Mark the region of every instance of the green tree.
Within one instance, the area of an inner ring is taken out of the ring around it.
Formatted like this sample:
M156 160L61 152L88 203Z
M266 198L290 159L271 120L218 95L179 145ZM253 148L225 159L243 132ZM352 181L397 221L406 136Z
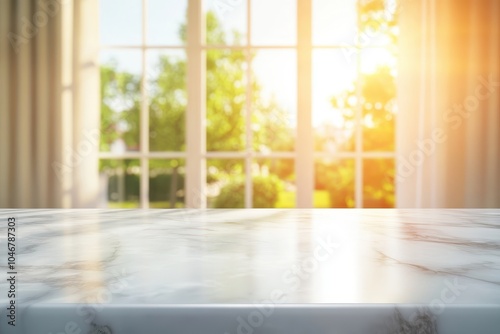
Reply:
M395 107L396 89L394 69L387 66L380 66L374 73L362 74L358 79L358 84L361 88L361 100L357 101L357 89L355 85L332 99L332 107L342 111L343 120L353 123L357 120L351 100L361 104L363 122L362 126L363 146L363 151L394 151L395 133ZM394 159L364 159L363 164L363 189L364 207L394 207L395 200L394 171ZM374 40L370 42L386 39L388 42L387 48L395 52L394 46L397 41L397 7L388 7L388 1L382 0L360 1L360 33L366 37ZM317 187L327 189L330 195L330 206L335 207L354 207L354 161L346 160L325 166L320 178L316 179ZM351 149L355 148L355 136L353 133L345 146Z
M214 49L206 52L207 130L207 151L242 151L245 147L245 136L246 74L247 60L243 50ZM150 117L149 122L150 151L185 151L185 120L187 99L186 92L186 60L162 55L151 73L147 73ZM101 150L109 150L111 143L120 138L125 141L128 149L139 149L139 118L141 77L119 70L115 61L101 66L101 94L102 98L101 113ZM283 119L285 111L273 101L267 102L261 99L261 88L257 81L253 80L251 89L253 110L252 121L261 124L261 130L254 132L254 143L261 142L272 143L270 149L289 149L291 145L291 133L284 122L272 122L272 119ZM184 160L170 160L170 166L165 166L165 161L157 160L150 160L150 169L161 169L171 174L170 185L170 206L175 207L177 189L182 185L178 176L180 168L184 166ZM228 38L215 14L207 12L207 40L209 44L223 45ZM219 172L208 181L213 182L243 170L242 160L215 160L210 163ZM100 169L116 168L118 164L114 161L102 160ZM186 43L186 27L184 23L179 29L180 38ZM234 31L231 38L237 43L241 38L241 33ZM275 171L290 175L290 170L284 167ZM152 183L150 188L157 188Z
M214 49L206 52L207 129L207 151L242 151L245 147L246 69L248 65L244 50ZM186 109L187 100L186 87L186 61L182 58L162 56L148 77L150 150L155 151L185 151ZM101 150L107 151L115 140L121 138L129 150L139 150L140 76L120 70L116 63L111 62L101 67ZM381 67L375 73L364 75L358 80L362 91L362 108L364 124L363 131L364 150L394 150L394 111L395 85L393 72L388 67ZM252 146L254 150L294 150L293 130L287 120L287 113L275 100L267 101L262 98L262 88L255 78L251 83L252 123L256 125L254 129ZM331 207L354 207L354 160L330 162L317 167L316 188L329 190ZM390 207L394 205L394 164L392 160L375 159L364 162L363 169L365 175L363 189L366 206ZM361 32L377 32L394 42L397 38L397 16L387 10L386 1L374 0L360 3ZM150 168L170 176L161 182L169 187L170 207L176 206L177 194L184 184L180 171L184 166L184 160L173 159L168 161L150 160ZM233 174L241 174L243 170L242 160L229 159L225 160L211 160L209 165L218 171L214 174L209 174L208 182L234 179L238 180L224 187L222 196L227 199L235 189L242 186L241 178L229 177ZM293 164L263 158L259 164L268 166L270 183L282 190L282 181L291 179L294 174ZM207 12L207 43L224 45L230 37L238 44L241 39L240 32L232 32L232 37L227 35L214 13ZM357 92L352 88L331 101L335 108L343 110L344 119L348 122L355 122L353 108L346 107ZM100 170L122 168L126 171L139 164L138 160L126 160L123 165L111 160L102 160ZM255 178L254 194L262 194L259 184L266 184ZM182 25L178 30L182 40L186 42L186 26ZM354 149L355 137L351 136L345 145ZM160 178L150 180L151 188L157 189L156 184ZM241 206L243 199L239 198L233 206ZM229 205L220 199L216 205L221 206ZM317 138L320 143L328 138ZM265 192L275 193L266 188Z
M138 134L140 102L140 76L123 71L117 70L118 65L116 61L112 61L101 66L100 95L101 93L101 130L100 151L110 151L112 143L118 139L122 139L129 150L138 150ZM111 195L119 188L119 184L123 184L123 187L129 191L125 194L122 194L124 198L109 198L112 200L126 200L138 198L138 185L134 182L135 176L130 172L133 167L139 166L139 161L134 159L114 160L107 160L99 160L99 165L100 171L107 173L109 177L108 191Z

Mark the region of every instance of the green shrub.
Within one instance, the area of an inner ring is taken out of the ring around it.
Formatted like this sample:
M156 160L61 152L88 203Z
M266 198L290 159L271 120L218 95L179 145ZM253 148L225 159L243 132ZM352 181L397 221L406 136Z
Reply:
M258 208L274 208L278 200L279 195L283 188L283 183L276 175L271 175L269 176L258 176L253 178L253 207ZM215 200L213 206L216 208L244 208L245 179L240 178L239 179L223 187L219 195Z

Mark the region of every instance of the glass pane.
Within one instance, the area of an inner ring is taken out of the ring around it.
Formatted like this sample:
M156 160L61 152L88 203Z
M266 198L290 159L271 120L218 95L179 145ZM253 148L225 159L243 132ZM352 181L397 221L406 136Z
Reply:
M149 160L149 204L150 208L183 208L185 205L185 161L182 159L168 159L164 160L156 159Z
M361 80L363 123L363 151L394 151L395 147L395 127L396 105L396 82L395 84L396 70L395 57L388 49L364 49L361 54Z
M207 151L242 151L245 147L245 121L244 113L246 102L246 70L247 66L245 53L241 50L234 51L230 50L208 50L207 55L206 82L207 104Z
M394 164L394 159L365 159L363 162L363 208L393 208L395 203Z
M151 151L185 151L185 117L187 105L186 76L186 59L185 52L180 50L173 50L163 51L155 50L153 51L148 51L147 60L147 68L149 111L149 143Z
M139 45L142 41L142 0L100 0L100 32L101 44L106 45Z
M251 43L254 45L296 45L297 23L297 8L296 0L251 0L252 32L252 38Z
M141 79L141 52L134 50L120 50L118 51L101 51L101 139L100 150L118 153L122 153L126 151L139 151L139 125L140 103Z
M397 61L395 52L395 48L366 48L361 51L361 64L360 71L364 74L376 73L378 69L382 67L386 67L390 69L393 76L396 76Z
M294 151L295 142L297 86L296 68L297 64L296 54L295 50L258 50L254 56L252 65L253 75L252 98L252 118L253 146L254 150L262 152L275 151Z
M206 43L209 45L243 45L247 43L247 0L217 0L215 1L208 1L204 2L206 19Z
M333 153L339 151L353 151L355 147L355 119L357 104L356 82L357 78L357 66L355 62L346 57L341 50L313 50L313 87L312 91L314 138L315 136L315 150L320 151Z
M245 190L244 167L244 161L240 159L207 159L207 207L212 208L244 208L245 204Z
M320 159L315 162L315 180L314 203L314 208L351 208L355 207L355 163L354 159Z
M148 0L147 27L147 43L155 45L177 45L186 44L186 22L187 0Z
M359 38L360 46L370 46L394 44L397 42L398 35L399 33L397 23L397 18L399 9L397 0L373 0L369 1L360 1L360 34Z
M253 198L252 200L254 208L294 208L296 205L296 193L295 176L294 159L256 159L252 165L253 183Z
M313 45L333 45L356 46L357 22L357 0L313 0Z
M101 159L99 164L101 192L101 196L102 206L110 208L138 208L140 205L140 163L138 159L127 159L123 160L113 159Z

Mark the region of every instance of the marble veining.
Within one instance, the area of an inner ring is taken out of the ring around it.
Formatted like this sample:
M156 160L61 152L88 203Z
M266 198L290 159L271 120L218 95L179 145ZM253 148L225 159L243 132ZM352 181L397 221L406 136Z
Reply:
M22 210L0 210L0 219L7 222L7 217L15 217L17 222L17 303L35 310L46 305L78 305L99 304L105 311L108 307L131 305L146 307L156 305L244 305L271 302L277 305L348 305L421 305L431 308L469 305L473 307L492 307L500 311L500 210L339 210L321 209L303 210L253 209L219 210ZM426 329L413 330L411 326L424 326L422 321L410 324L396 311L393 318L403 327L398 333L439 333L435 323L423 312L418 319L428 319ZM7 281L0 280L0 305L7 305ZM0 251L0 269L6 274L7 252ZM6 245L6 224L1 224L0 239Z
M18 233L17 245L20 298L21 302L83 302L115 281L120 279L126 287L115 294L109 303L135 302L142 303L248 303L267 298L274 288L287 292L283 302L292 303L425 303L433 299L436 292L446 287L446 280L458 280L467 287L459 297L461 303L475 303L500 304L500 210L261 210L38 210L2 210L0 215L4 220L9 216L16 217ZM323 247L322 243L333 242L339 244L330 254L325 251L323 262L314 258L315 247ZM0 268L6 272L7 253L0 254ZM3 230L0 237L5 240L6 234ZM0 301L6 302L4 293ZM7 287L3 280L0 287Z

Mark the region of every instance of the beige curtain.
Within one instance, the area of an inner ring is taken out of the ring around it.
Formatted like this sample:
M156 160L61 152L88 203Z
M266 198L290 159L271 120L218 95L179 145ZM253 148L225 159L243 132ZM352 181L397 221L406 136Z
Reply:
M397 142L397 207L462 207L467 208L500 207L500 53L500 27L499 23L500 1L494 0L401 0L400 17L400 46L398 80L398 100L399 108Z
M95 207L98 195L99 79L97 57L98 53L97 0L0 0L0 207L27 208L53 207L57 208L80 207Z

